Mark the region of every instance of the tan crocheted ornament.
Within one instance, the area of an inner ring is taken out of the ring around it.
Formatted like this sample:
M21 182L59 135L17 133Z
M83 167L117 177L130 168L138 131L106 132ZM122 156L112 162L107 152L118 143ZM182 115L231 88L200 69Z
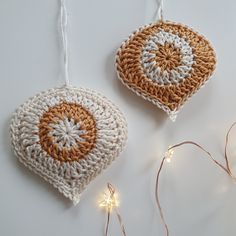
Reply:
M50 183L62 193L76 204L78 203L82 192L89 183L115 160L123 149L127 139L127 125L124 117L120 110L106 98L94 91L88 89L72 87L69 82L68 73L68 57L66 31L67 15L64 0L61 0L61 10L60 19L63 44L65 75L66 85L59 88L54 88L40 93L31 98L18 108L11 121L10 130L13 148L16 155L23 164Z
M177 113L187 100L201 88L209 79L215 69L216 61L216 56L213 48L207 39L190 28L181 24L164 21L160 21L140 28L136 31L124 42L123 42L116 55L116 66L119 78L123 83L126 86L138 95L158 106L168 114L172 120L175 120Z

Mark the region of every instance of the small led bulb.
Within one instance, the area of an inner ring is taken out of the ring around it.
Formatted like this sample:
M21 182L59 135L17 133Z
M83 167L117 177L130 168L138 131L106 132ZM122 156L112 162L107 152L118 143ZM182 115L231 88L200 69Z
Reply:
M165 154L165 158L168 163L170 163L174 153L174 150L170 148L172 147L169 146L168 150Z
M119 206L119 202L118 197L115 191L115 190L112 185L108 185L108 187L109 191L104 193L102 198L99 202L99 207L106 209L108 211L112 211L112 209L117 207Z

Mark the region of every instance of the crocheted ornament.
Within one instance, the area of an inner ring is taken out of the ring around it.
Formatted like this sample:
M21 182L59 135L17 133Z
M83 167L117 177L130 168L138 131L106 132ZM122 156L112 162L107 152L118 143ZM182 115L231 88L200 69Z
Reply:
M123 149L127 138L127 125L124 117L117 107L111 103L108 99L91 90L81 88L69 87L62 87L42 92L31 98L21 106L19 108L14 115L10 127L12 142L15 153L23 164L45 179L62 193L76 204L79 200L82 192L92 179L94 178L114 160Z
M212 46L206 38L184 25L165 21L161 21L142 27L136 31L124 42L123 42L116 55L116 66L119 79L130 89L138 95L158 106L168 114L172 120L175 120L177 113L187 100L201 88L209 79L215 69L216 61L216 56Z

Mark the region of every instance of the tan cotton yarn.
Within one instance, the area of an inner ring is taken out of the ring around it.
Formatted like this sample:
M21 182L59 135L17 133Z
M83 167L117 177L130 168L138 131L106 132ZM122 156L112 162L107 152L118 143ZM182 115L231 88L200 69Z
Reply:
M48 109L48 111L43 114L39 121L39 137L41 146L48 154L54 158L63 162L76 161L88 154L90 150L94 147L96 140L96 123L92 115L85 109L80 105L75 104L77 103L66 103L64 102L52 107Z
M216 63L216 56L214 50L208 40L203 36L199 34L192 29L184 25L170 22L159 22L142 27L136 31L124 42L123 42L116 55L116 65L118 76L127 87L145 99L150 101L168 113L172 120L174 120L179 110L190 97L194 94L207 82L214 71Z

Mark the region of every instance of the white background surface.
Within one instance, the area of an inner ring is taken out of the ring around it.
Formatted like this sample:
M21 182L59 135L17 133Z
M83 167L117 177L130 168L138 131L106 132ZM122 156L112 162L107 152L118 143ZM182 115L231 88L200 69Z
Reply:
M163 228L154 201L154 184L155 174L163 153L169 145L188 139L194 140L205 146L219 161L223 161L224 136L231 123L236 120L236 102L235 95L236 77L235 73L236 37L236 16L235 12L236 4L233 0L222 1L208 0L170 0L165 3L165 18L187 24L204 34L214 45L218 56L217 70L213 78L181 111L176 122L172 123L163 112L135 95L120 84L116 77L114 66L115 52L123 40L136 28L152 21L155 10L155 0L98 0L85 1L68 0L67 7L70 15L69 23L70 72L72 84L92 88L102 92L119 106L125 114L129 125L129 139L127 149L113 165L93 182L83 194L80 204L75 207L48 184L19 164L11 150L8 130L9 122L12 112L29 97L40 91L59 85L63 82L60 78L61 68L60 48L57 29L58 1L54 0L0 0L0 27L1 31L0 44L0 106L1 110L0 121L0 236L13 236L17 235L32 236L67 235L96 236L103 235L105 215L97 206L97 199L108 181L114 184L119 191L121 200L120 210L127 229L127 236L145 236L163 235ZM164 169L161 181L161 199L166 217L170 227L171 235L176 236L236 236L235 220L236 216L236 185L222 171L218 169L200 152L194 148L184 147L175 152L174 161ZM230 156L236 159L234 155L236 131L232 135ZM121 235L115 219L112 224L111 235Z

